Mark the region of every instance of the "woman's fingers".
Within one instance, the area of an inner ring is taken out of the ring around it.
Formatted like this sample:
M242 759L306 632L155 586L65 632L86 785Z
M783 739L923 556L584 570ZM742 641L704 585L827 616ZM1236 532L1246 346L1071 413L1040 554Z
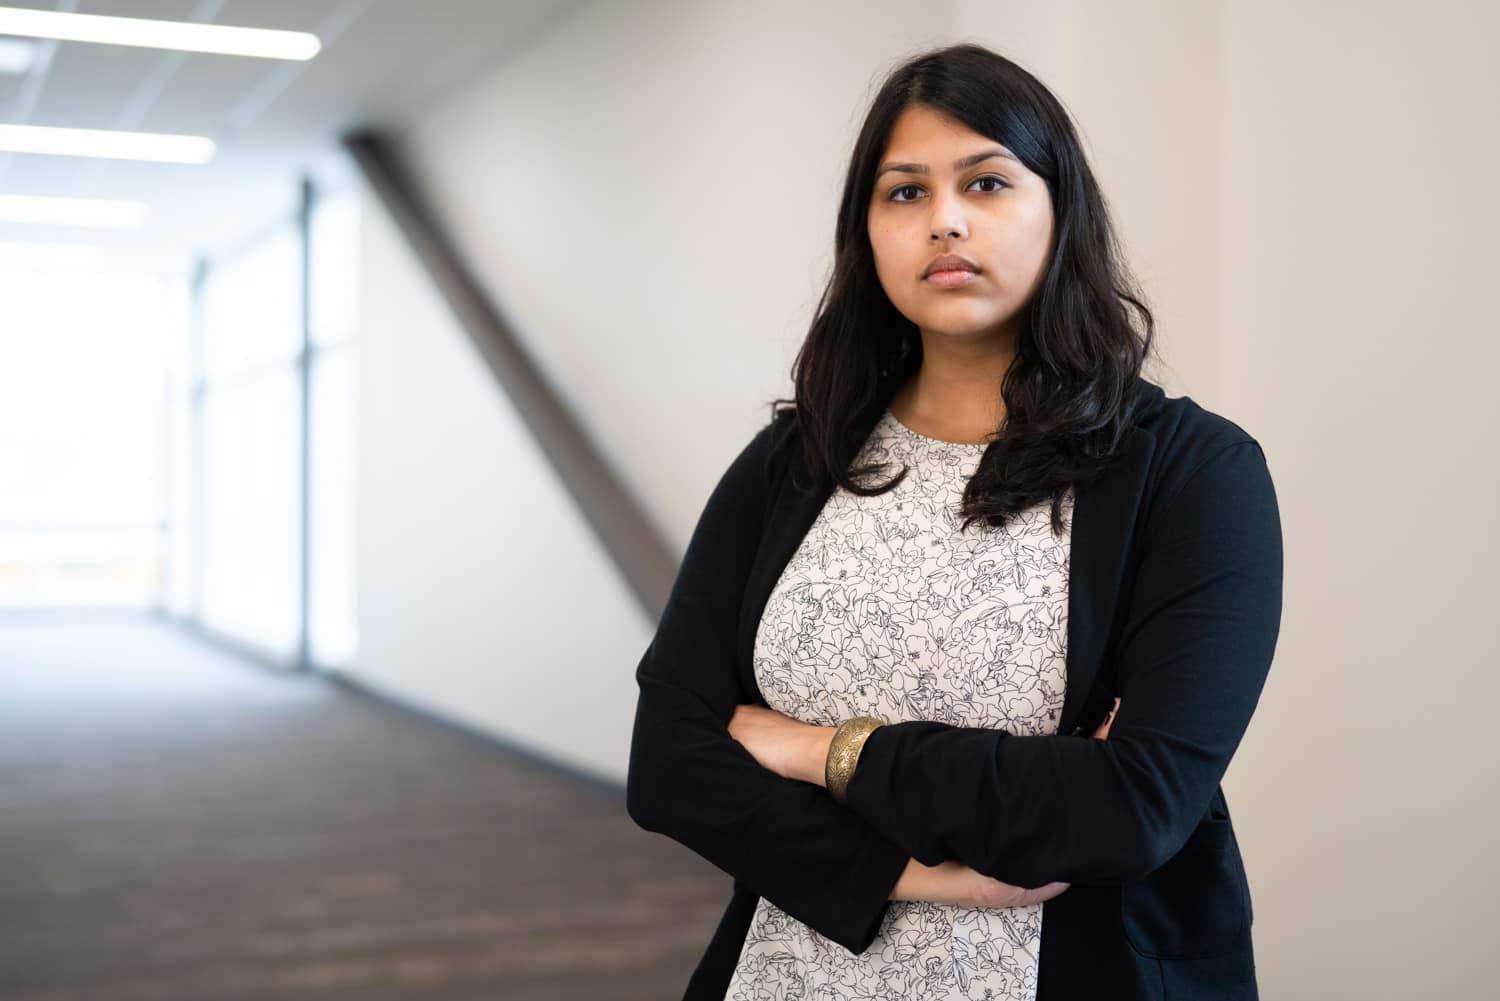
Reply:
M993 908L1015 907L1041 903L1054 898L1069 888L1071 884L1066 882L1054 882L1032 889L1014 886L989 877L980 876L978 889L975 895L974 905Z
M1121 699L1117 697L1109 713L1101 724L1094 732L1092 736L1099 739L1104 739L1107 737L1110 727L1121 702Z
M1029 903L1041 903L1056 897L1069 888L1071 884L1067 882L1053 882L1033 890L1026 891L1026 893L1033 895L1033 899L1027 901Z

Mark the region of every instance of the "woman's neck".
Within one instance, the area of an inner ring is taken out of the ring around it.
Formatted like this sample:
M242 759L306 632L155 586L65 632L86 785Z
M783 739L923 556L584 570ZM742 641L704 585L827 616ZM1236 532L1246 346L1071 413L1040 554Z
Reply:
M974 365L950 363L924 356L922 367L896 390L889 405L892 414L904 425L917 433L942 440L972 444L987 443L1004 422L1006 411L1000 389L1010 358L1003 359L1004 365L998 366L993 363Z

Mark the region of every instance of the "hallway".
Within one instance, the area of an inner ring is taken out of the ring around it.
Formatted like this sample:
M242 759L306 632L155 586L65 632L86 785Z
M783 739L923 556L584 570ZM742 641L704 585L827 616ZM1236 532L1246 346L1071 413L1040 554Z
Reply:
M491 741L316 676L279 677L151 620L124 617L82 625L66 619L17 619L0 622L0 996L9 1001L185 1001L244 999L659 999L679 996L730 895L729 878L670 840L640 831L624 813L623 792L562 771Z

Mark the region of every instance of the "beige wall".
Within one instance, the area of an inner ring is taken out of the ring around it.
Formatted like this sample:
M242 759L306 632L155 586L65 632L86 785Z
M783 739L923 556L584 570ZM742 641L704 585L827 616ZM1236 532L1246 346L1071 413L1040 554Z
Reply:
M1482 998L1500 992L1500 887L1494 846L1500 841L1493 712L1500 703L1500 656L1493 635L1500 598L1500 533L1491 514L1500 485L1495 437L1500 302L1495 274L1500 240L1494 173L1500 158L1500 5L1489 3L1283 3L1229 4L1221 25L1221 102L1226 110L1220 194L1222 406L1256 432L1266 448L1281 496L1287 555L1286 608L1279 655L1255 728L1234 768L1237 822L1256 874L1257 931L1277 997L1307 996L1309 982L1365 997Z
M1244 426L1264 444L1281 500L1287 551L1285 624L1266 695L1226 782L1252 884L1262 997L1479 998L1500 984L1494 850L1500 837L1487 709L1500 704L1500 667L1489 634L1497 601L1494 446L1496 197L1499 4L1064 0L1048 3L658 3L585 4L547 35L405 129L405 148L425 189L492 295L679 552L722 468L764 418L763 400L788 389L786 375L828 265L838 183L858 119L877 79L899 58L926 45L972 37L1031 67L1072 110L1158 320L1167 365L1156 377ZM493 560L477 588L411 606L416 579L362 602L362 655L382 660L385 683L461 713L568 760L569 750L547 739L583 708L599 723L573 757L622 778L633 696L629 677L650 633L590 540L570 541L587 583L550 576L553 600L514 608L494 597L534 589L522 562ZM493 507L446 505L448 541L422 565L440 576L464 567L463 531L482 539L517 493L566 507L535 461L501 482L493 466L527 447L482 378L428 371L417 401L439 428L445 406L485 411L463 427L473 463L421 465L423 491L387 492L379 524L361 538L384 565L397 565L396 535L434 501L472 489L477 469ZM460 668L438 677L397 634L421 628ZM414 375L393 354L364 391L398 401ZM390 353L440 321L388 322ZM601 636L577 628L580 609L600 609ZM377 411L389 432L399 417L394 403ZM450 343L452 365L478 364ZM372 621L401 610L401 629Z
M1500 703L1500 664L1488 628L1500 599L1500 532L1485 514L1500 485L1496 423L1499 216L1492 174L1500 153L1500 6L1493 3L1072 1L1006 19L1004 5L963 4L962 32L1019 57L1056 88L1077 117L1132 257L1162 322L1166 385L1241 423L1263 443L1278 487L1286 547L1286 602L1278 653L1259 711L1225 781L1253 892L1263 997L1484 998L1500 990L1496 861L1500 812L1486 709Z

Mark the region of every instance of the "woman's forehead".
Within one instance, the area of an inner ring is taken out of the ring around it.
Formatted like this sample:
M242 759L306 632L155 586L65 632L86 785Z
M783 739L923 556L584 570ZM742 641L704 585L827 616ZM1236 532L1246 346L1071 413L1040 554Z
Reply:
M961 170L991 156L998 156L1019 165L1020 159L1003 144L975 131L957 120L922 106L913 106L906 109L898 118L887 141L878 173L897 168L911 168L904 172L927 173L947 162L955 170Z

